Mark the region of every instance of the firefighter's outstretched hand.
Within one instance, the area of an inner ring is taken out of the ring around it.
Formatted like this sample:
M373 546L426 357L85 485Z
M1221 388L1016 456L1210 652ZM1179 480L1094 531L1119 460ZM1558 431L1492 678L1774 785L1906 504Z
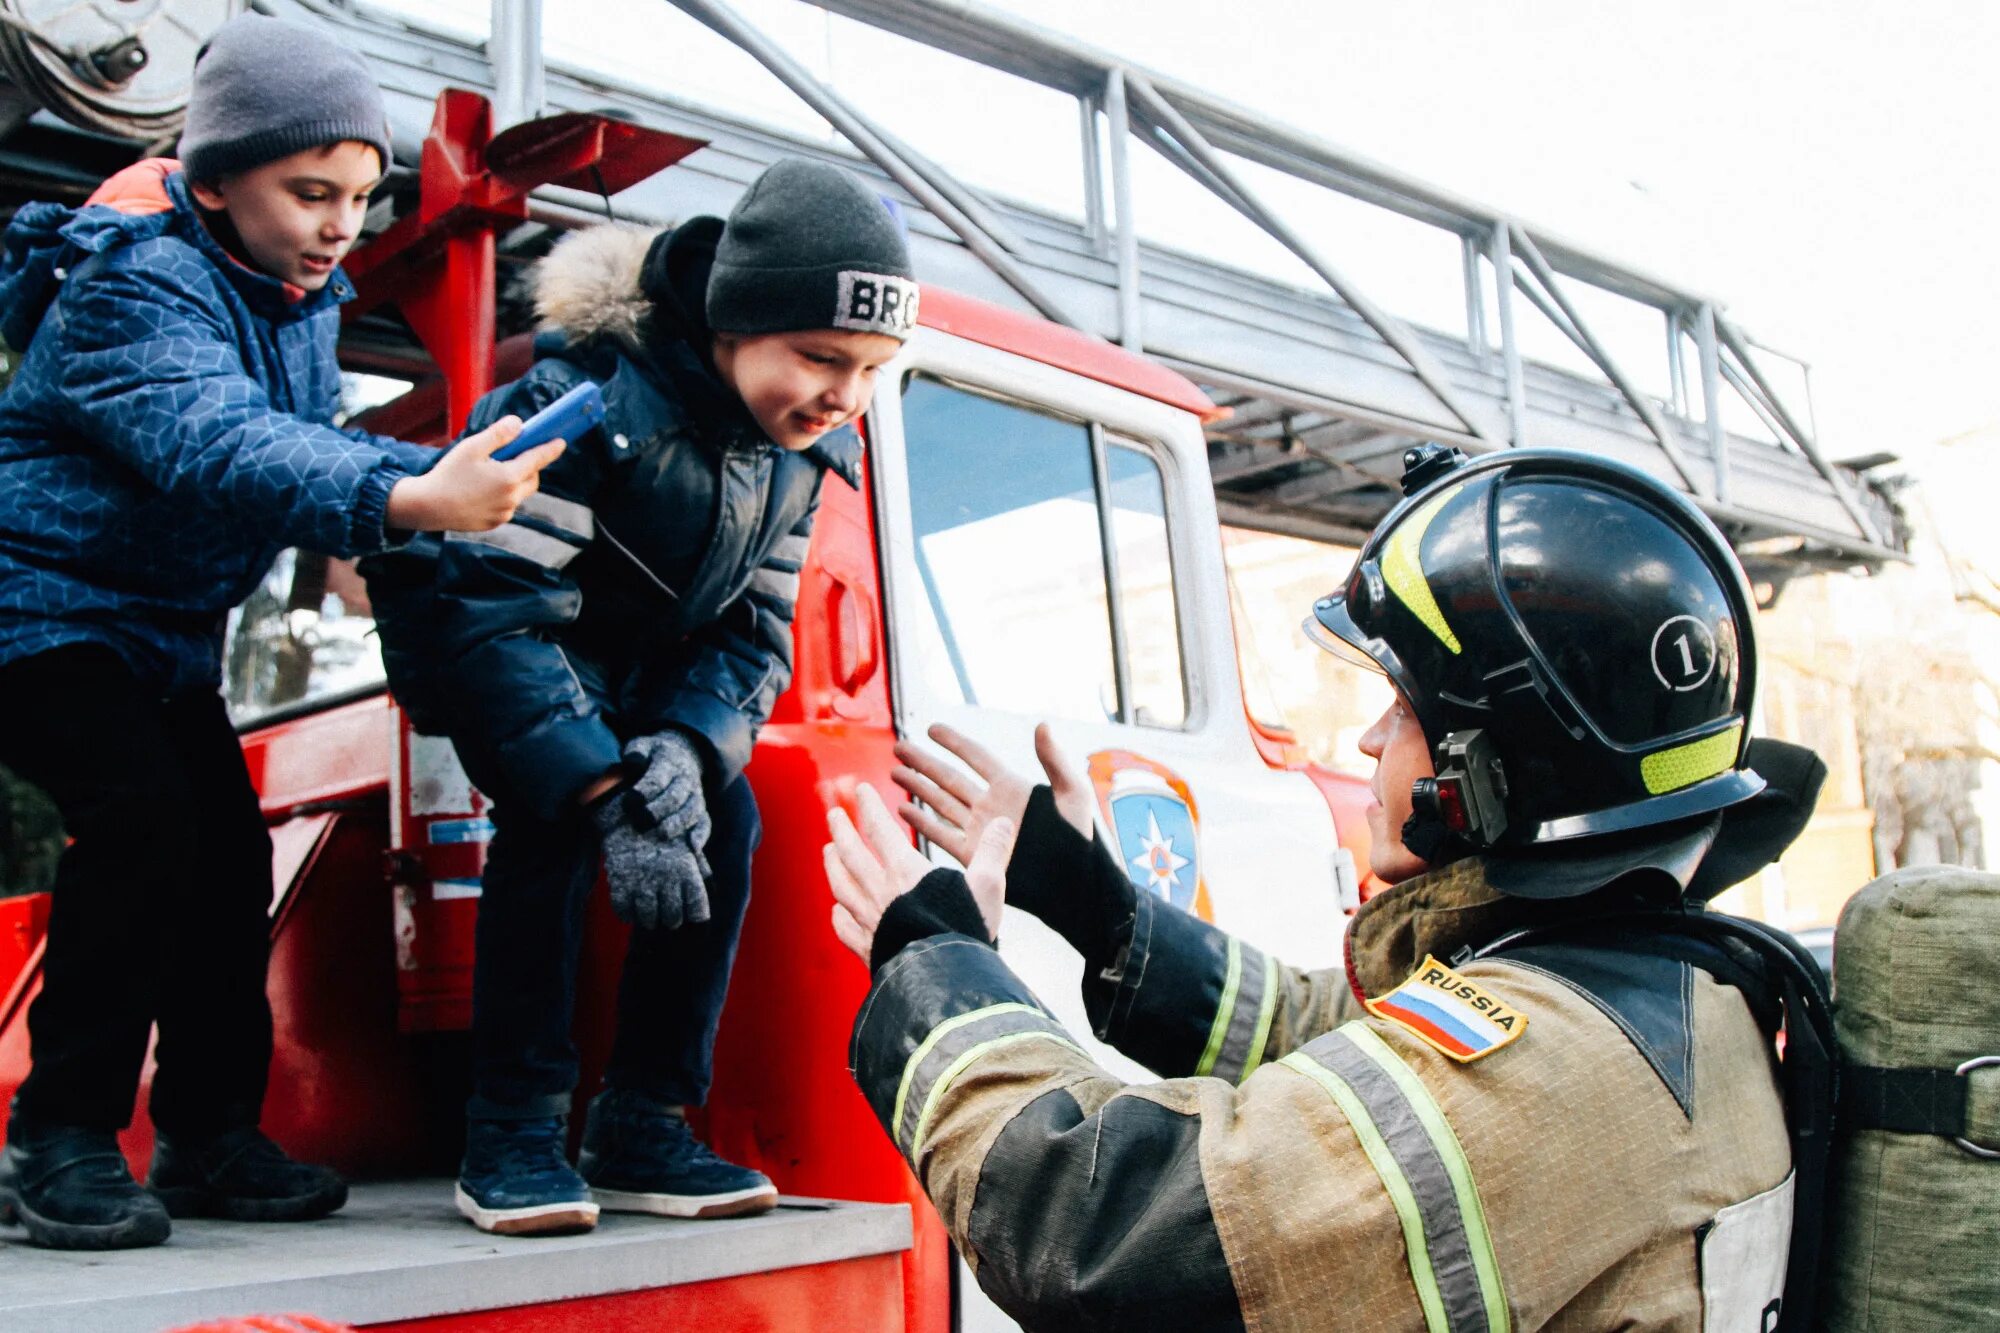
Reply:
M518 417L508 416L451 446L425 474L399 479L390 490L385 518L388 526L411 531L487 531L509 522L518 506L539 488L539 473L563 453L564 441L551 441L505 461L491 457L519 434L522 423Z
M894 780L914 799L898 810L915 830L964 865L969 865L987 827L996 819L1007 819L1019 828L1034 785L968 736L940 723L927 730L931 740L970 769L970 774L930 747L908 740L897 741L895 753L901 764L891 772ZM1057 812L1086 839L1091 837L1094 802L1091 788L1058 745L1046 721L1035 730L1035 751L1051 788Z
M897 898L915 888L936 866L917 850L873 786L862 783L857 794L859 826L838 806L828 812L831 840L824 850L825 866L834 897L833 927L840 940L865 962L869 960L876 930L884 913ZM997 939L1005 893L1005 870L1018 826L1007 818L988 820L966 861L965 879L991 938Z

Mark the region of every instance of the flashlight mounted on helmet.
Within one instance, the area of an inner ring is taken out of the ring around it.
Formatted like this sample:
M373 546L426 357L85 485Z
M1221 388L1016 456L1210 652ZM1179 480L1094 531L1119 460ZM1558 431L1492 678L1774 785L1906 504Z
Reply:
M1477 848L1495 846L1505 835L1508 822L1506 807L1507 786L1502 764L1487 733L1479 728L1452 732L1434 748L1434 776L1415 780L1412 789L1412 813L1440 823L1448 832Z

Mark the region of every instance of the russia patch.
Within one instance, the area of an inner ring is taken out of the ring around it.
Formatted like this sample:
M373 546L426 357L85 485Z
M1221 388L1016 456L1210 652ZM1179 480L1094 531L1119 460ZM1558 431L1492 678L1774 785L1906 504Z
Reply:
M1464 1064L1483 1058L1516 1040L1528 1028L1527 1016L1428 955L1410 978L1380 998L1365 1001L1368 1011L1398 1025L1442 1053Z

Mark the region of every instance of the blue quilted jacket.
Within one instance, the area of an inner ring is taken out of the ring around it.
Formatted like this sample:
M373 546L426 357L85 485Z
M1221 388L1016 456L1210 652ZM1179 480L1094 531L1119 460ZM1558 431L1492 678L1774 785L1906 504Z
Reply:
M163 694L218 684L225 613L253 590L282 548L295 545L346 557L383 547L389 487L435 459L432 450L332 426L340 389L335 350L340 305L354 293L343 272L310 296L234 261L200 221L182 175L155 161L122 172L124 206L32 204L20 210L0 241L0 336L26 354L0 403L0 664L81 640L107 644ZM131 208L133 173L152 176L154 199Z

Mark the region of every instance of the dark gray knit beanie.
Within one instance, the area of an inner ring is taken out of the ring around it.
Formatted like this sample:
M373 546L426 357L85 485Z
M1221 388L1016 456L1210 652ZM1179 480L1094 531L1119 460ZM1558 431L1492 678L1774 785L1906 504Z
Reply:
M917 317L918 293L904 236L886 204L850 173L831 165L785 158L763 171L729 215L717 248L705 298L709 325L718 332L753 334L827 328L886 334L902 341L909 336Z
M254 14L244 14L223 25L203 48L195 68L178 156L189 179L208 183L302 150L356 140L376 147L384 170L390 165L390 130L381 91L360 56L315 29Z

